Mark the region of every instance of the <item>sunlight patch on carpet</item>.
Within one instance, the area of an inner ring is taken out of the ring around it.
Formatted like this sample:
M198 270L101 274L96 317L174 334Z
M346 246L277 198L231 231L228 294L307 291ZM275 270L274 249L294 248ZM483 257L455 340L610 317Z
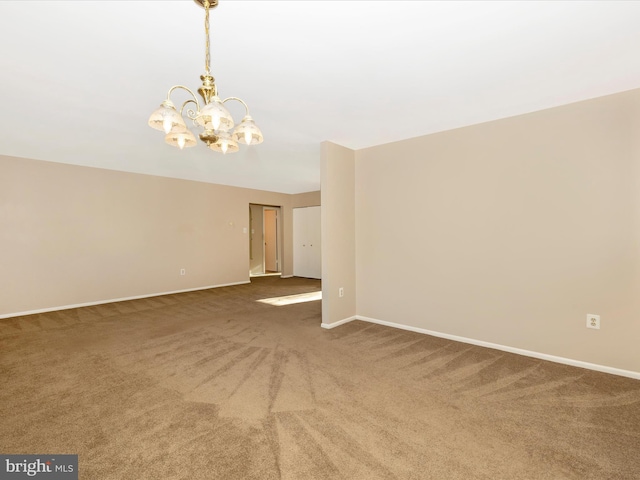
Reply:
M275 297L257 300L259 302L269 304L275 306L284 306L294 304L307 302L321 300L322 298L322 291L313 292L293 295L279 297Z

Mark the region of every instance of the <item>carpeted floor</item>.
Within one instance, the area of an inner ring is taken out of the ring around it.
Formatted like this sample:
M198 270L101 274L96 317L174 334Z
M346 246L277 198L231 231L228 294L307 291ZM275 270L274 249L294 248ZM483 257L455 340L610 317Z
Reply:
M253 278L253 284L0 320L0 453L79 453L80 478L87 480L206 479L345 479L354 480L393 479L505 479L593 480L640 479L640 381L570 367L357 321L329 331L320 328L320 301L276 306L256 300L319 291L319 281L303 279Z

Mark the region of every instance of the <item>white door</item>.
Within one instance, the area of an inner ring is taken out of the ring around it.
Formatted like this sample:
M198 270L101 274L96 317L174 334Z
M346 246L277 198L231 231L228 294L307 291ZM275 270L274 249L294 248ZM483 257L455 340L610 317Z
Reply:
M306 276L307 272L306 245L306 217L303 208L293 208L293 275L296 276L302 277Z
M293 231L294 235L293 264L294 276L321 279L321 207L313 207L297 208L293 209Z

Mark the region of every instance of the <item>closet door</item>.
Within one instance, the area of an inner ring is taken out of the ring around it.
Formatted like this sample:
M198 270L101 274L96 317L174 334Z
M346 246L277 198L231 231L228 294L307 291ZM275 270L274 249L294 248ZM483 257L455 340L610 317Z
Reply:
M303 208L293 208L293 276L306 277L307 272L306 247L306 216Z
M293 255L293 272L295 276L321 279L321 207L313 207L297 208L293 209L293 240L294 244Z

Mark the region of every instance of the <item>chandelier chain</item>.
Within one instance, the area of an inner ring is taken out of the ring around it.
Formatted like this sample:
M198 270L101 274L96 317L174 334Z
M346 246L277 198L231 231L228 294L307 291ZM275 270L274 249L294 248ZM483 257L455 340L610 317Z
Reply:
M205 0L204 4L205 10L205 34L206 38L205 47L205 71L207 75L210 75L210 39L209 20L210 0Z

